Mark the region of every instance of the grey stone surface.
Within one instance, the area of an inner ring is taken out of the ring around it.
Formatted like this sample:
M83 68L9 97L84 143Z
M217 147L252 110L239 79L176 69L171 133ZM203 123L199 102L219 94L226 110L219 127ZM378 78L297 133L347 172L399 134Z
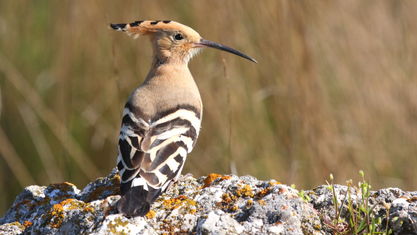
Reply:
M6 234L10 235L21 234L25 231L26 227L18 222L15 222L11 223L7 223L0 226L0 234Z
M127 218L117 213L115 205L119 199L119 177L114 170L109 176L97 179L89 184L82 190L69 183L56 184L47 186L30 186L26 187L0 221L0 234L160 234L164 233L173 234L183 233L206 234L330 234L347 229L346 223L340 222L336 227L331 222L335 215L335 208L333 204L333 194L326 185L301 193L297 190L274 181L261 181L249 176L223 176L214 174L196 179L190 175L182 177L152 205L151 211L145 217ZM380 231L385 231L387 223L394 234L417 234L417 192L405 192L399 189L388 188L372 192L369 202L373 209L374 215L381 218ZM345 201L347 186L335 185L336 194L339 205ZM360 191L355 188L350 188L351 201L356 207L361 199ZM349 214L346 205L341 211L341 216L346 222Z

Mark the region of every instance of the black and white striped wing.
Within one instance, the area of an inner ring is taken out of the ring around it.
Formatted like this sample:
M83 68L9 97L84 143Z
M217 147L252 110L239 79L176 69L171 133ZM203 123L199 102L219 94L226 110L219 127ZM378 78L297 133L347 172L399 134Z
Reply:
M191 107L187 106L180 106L175 109L169 110L160 114L149 123L138 117L128 110L125 111L119 142L119 147L118 168L122 179L121 186L122 198L118 205L119 211L127 215L133 216L147 214L151 203L164 191L165 191L171 182L180 175L188 153L192 150L198 136L201 122L200 119L200 113Z
M124 195L130 188L131 182L137 175L139 173L141 164L143 160L145 154L141 147L141 143L145 135L148 131L150 127L149 123L145 121L129 109L131 107L127 104L124 109L123 114L122 124L119 137L118 149L117 166L119 173L121 177L121 194Z

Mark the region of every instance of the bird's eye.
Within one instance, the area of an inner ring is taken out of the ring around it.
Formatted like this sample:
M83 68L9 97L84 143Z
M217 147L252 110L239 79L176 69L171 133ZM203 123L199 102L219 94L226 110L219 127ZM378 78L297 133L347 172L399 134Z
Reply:
M177 34L175 34L174 37L175 40L180 40L184 39L183 35L179 33Z

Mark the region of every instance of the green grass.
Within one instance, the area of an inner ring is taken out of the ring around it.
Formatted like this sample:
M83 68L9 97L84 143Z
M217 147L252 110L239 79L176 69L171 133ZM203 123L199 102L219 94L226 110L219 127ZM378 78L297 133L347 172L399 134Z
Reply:
M376 215L375 206L370 207L369 202L371 195L371 186L365 179L364 171L360 170L359 173L361 179L356 187L351 179L347 181L347 190L342 203L339 203L337 195L335 191L333 174L330 174L330 182L327 182L328 189L332 191L335 214L331 221L325 221L325 224L336 234L361 234L365 235L384 234L392 234L392 230L388 227L389 215L389 208L385 208L387 213L385 218L386 224L382 225L383 218ZM352 198L352 190L355 192L359 192L360 197L358 201ZM347 216L342 217L341 215L343 210L346 212Z

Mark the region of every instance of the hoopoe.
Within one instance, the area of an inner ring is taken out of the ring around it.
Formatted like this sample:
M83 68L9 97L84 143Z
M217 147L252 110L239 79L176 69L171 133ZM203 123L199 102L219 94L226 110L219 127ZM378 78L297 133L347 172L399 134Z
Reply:
M153 46L153 59L151 68L143 83L132 92L124 108L118 148L117 167L121 176L121 197L117 206L119 212L129 217L143 216L150 210L150 206L169 185L178 178L183 168L187 155L193 148L199 134L202 115L202 102L198 88L188 68L188 62L201 48L208 47L214 48L229 52L255 62L256 60L236 50L218 43L203 39L198 33L188 26L170 20L156 21L138 21L128 24L110 24L111 28L125 32L132 36L149 35Z

